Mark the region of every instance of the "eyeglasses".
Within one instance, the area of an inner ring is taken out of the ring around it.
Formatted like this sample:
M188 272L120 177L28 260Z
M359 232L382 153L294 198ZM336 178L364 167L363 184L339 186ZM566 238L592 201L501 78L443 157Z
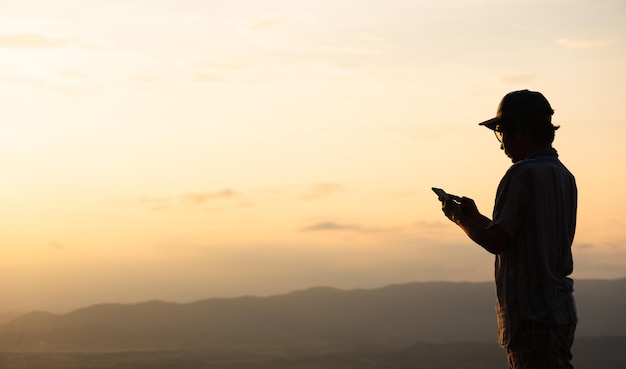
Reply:
M494 130L494 133L497 139L500 143L503 143L503 131Z
M504 126L501 124L499 124L495 126L494 133L497 139L500 143L503 143L503 135L506 130Z

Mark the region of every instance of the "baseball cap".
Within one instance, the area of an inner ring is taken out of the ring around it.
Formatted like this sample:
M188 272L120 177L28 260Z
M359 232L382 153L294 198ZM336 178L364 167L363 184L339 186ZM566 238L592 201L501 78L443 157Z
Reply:
M512 91L505 95L498 106L496 116L479 124L488 128L494 130L499 123L503 121L509 121L519 119L530 118L542 122L551 123L551 117L554 112L548 101L540 92L526 90Z

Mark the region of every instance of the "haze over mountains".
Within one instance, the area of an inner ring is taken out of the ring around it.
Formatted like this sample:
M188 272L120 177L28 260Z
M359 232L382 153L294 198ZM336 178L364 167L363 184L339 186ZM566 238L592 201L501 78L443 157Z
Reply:
M155 301L136 304L106 304L91 306L61 315L42 312L33 312L0 325L0 351L49 350L87 351L100 350L192 349L209 347L254 346L297 347L363 345L409 345L422 342L440 343L463 342L496 342L496 329L494 307L494 288L492 282L474 283L429 282L394 285L377 289L344 291L326 287L314 288L271 297L246 297L223 299L210 299L184 304ZM626 336L626 320L622 317L626 309L626 279L612 280L577 280L575 285L580 321L577 337L597 337Z

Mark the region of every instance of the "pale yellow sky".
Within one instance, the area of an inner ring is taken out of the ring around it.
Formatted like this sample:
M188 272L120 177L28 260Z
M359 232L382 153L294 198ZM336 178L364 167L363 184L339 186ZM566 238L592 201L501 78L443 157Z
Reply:
M510 164L492 133L476 124L494 115L499 100L506 92L525 88L542 91L556 110L554 121L562 126L554 143L563 161L577 177L580 192L579 225L574 247L576 279L626 277L626 226L620 214L626 202L619 194L625 186L626 120L622 111L626 95L626 3L620 0L538 1L334 1L251 1L131 0L106 2L25 0L0 2L0 166L3 172L0 195L0 311L37 309L63 311L101 302L133 302L157 299L182 302L211 297L275 294L320 285L344 288L367 288L420 280L491 280L493 257L473 244L443 216L431 186L474 198L483 212L489 216L497 183Z

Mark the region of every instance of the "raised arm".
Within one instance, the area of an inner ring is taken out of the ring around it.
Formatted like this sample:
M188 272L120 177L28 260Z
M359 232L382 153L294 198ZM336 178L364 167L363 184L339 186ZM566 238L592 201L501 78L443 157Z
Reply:
M498 254L505 250L509 243L510 239L509 235L500 227L496 225L490 226L491 220L479 212L473 200L466 197L457 197L453 200L445 201L442 202L442 209L445 215L456 224L467 234L469 238L489 252L493 254Z

